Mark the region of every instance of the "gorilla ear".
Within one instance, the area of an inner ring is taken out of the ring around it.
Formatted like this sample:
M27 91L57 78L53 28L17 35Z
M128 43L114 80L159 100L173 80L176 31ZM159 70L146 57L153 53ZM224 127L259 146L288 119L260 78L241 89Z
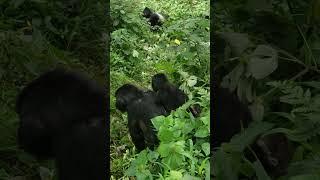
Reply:
M126 112L127 106L127 104L123 98L119 98L118 100L117 98L116 104L116 108L122 112Z

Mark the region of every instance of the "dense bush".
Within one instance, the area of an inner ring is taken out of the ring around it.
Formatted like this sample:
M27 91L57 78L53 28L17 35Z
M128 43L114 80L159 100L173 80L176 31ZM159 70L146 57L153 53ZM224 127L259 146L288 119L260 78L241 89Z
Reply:
M276 0L268 1L244 0L242 1L221 1L213 4L214 22L216 28L213 39L213 43L216 51L213 55L215 78L224 86L235 92L241 100L249 105L255 124L233 138L230 142L221 147L214 160L214 173L217 179L236 179L240 173L248 178L255 176L259 179L270 179L258 159L251 163L243 155L244 147L248 146L259 135L264 135L279 132L285 134L294 145L294 154L289 166L287 175L278 179L320 179L319 152L319 127L320 123L319 108L319 80L320 76L319 65L320 61L319 46L319 1L284 1ZM230 146L235 144L240 146Z
M127 0L119 2L111 0L111 17L113 25L113 30L111 37L111 120L110 140L111 144L111 171L112 179L124 179L134 175L139 179L153 179L160 178L179 179L183 177L209 178L209 116L210 112L209 103L209 75L210 69L209 60L209 20L205 19L205 15L209 15L209 1L169 1L163 2L138 0L132 1ZM115 110L115 100L114 93L116 89L125 83L132 83L146 89L151 87L151 76L160 72L167 74L170 80L186 92L190 98L189 104L199 103L203 109L200 117L195 119L186 111L187 104L176 111L168 117L158 117L153 120L155 126L158 130L158 136L160 140L160 145L155 151L145 150L137 154L129 138L126 115L122 114ZM151 31L149 26L141 14L145 6L169 16L163 26L157 31Z

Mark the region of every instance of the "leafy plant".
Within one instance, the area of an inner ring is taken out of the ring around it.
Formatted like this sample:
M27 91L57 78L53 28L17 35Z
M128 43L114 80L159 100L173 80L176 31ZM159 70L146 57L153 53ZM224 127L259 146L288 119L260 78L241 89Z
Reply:
M319 23L310 23L309 19L317 19L312 7L316 1L282 1L278 0L266 1L245 0L241 1L222 1L214 4L215 22L217 29L213 37L213 43L217 49L213 57L216 63L214 67L215 79L225 87L236 93L241 100L249 105L254 122L245 130L232 138L230 142L223 145L216 153L214 157L214 171L217 179L237 179L240 174L248 178L266 179L270 178L259 161L251 162L244 157L243 151L257 135L264 135L276 133L284 133L294 145L294 154L288 169L288 173L279 179L301 179L318 178L319 168L313 166L318 162L319 148L319 83L319 77L318 63L319 55L314 45L319 41ZM264 123L272 125L262 128Z
M209 179L210 175L210 155L210 145L208 141L210 134L210 110L208 109L201 114L201 117L195 119L185 110L193 103L190 101L167 117L161 116L155 117L152 121L156 130L158 131L157 135L160 141L159 147L155 151L145 150L139 153L126 172L127 176L135 176L139 179L151 179L156 178L165 179L169 178L170 179L189 178L202 179L204 178ZM210 94L206 93L202 98L208 98Z
M111 120L110 136L111 148L111 179L128 179L128 176L135 176L142 179L155 178L159 178L180 179L180 177L196 176L205 177L204 170L209 164L205 158L201 157L202 161L193 162L194 166L201 166L202 162L202 168L192 170L194 174L190 174L188 164L192 164L190 159L202 152L203 154L201 145L197 145L197 153L191 153L185 149L189 147L189 143L190 136L194 136L196 129L201 127L194 126L192 133L185 134L177 140L173 139L160 147L180 148L182 154L177 153L173 156L165 156L165 151L148 151L135 155L136 152L128 134L127 125L127 118L125 114L121 114L115 110L114 104L115 100L114 93L116 89L125 83L131 83L146 89L151 87L151 79L152 75L162 72L166 74L173 83L178 85L188 94L189 99L193 99L193 103L202 103L203 115L209 111L210 105L208 94L209 78L209 20L204 18L209 13L209 1L168 1L164 2L139 0L131 1L111 1L110 9L113 28L111 33L110 72L111 76L110 78L111 86L110 90ZM141 14L145 7L148 7L169 16L169 17L158 31L151 31L150 26ZM182 114L186 122L195 120L184 109L176 111ZM178 166L170 163L173 157L184 162ZM173 115L167 118L182 123L179 118L172 114ZM164 162L176 167L169 169ZM208 131L200 131L196 134L203 134ZM202 142L209 142L208 138ZM191 138L194 147L195 141ZM161 128L169 128L168 131L173 131L168 127ZM189 153L190 158L185 155ZM177 127L182 125L174 125Z

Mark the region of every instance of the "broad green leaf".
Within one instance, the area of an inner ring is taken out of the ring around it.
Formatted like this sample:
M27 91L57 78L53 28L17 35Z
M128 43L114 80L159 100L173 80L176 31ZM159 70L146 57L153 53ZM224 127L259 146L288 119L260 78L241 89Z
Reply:
M296 129L279 128L277 128L270 130L267 134L279 133L283 133L286 134L289 139L293 141L297 141L302 142L307 140L316 135L320 132L320 124L315 124L309 121L306 121Z
M199 119L203 122L203 124L208 126L209 128L210 122L210 118L209 115L211 114L208 114L208 116L204 116Z
M181 172L172 170L170 172L170 176L166 179L171 180L178 180L182 179L183 176Z
M152 150L149 151L147 156L149 161L154 161L158 159L159 155L159 153L155 151L150 151Z
M250 123L248 128L247 128L239 134L235 135L230 141L230 143L224 144L224 148L229 150L227 151L230 151L241 152L256 139L257 136L269 130L273 127L273 124L265 122L260 121L257 121Z
M248 80L243 78L240 78L239 82L238 80L237 91L237 96L239 97L240 101L243 101L245 99L247 90L249 85Z
M165 142L172 142L170 141L174 140L174 132L171 130L165 127L160 127L159 131L158 132L158 136L160 141Z
M229 74L224 77L222 81L221 86L225 88L229 88L231 90L229 91L234 91L236 88L242 75L243 74L245 69L244 70L244 66L241 62L241 64L238 64Z
M201 146L203 151L204 151L206 156L208 156L210 153L210 144L208 143L203 143Z
M197 77L195 76L190 76L187 81L187 83L189 87L193 87L197 82Z
M248 102L252 102L253 100L252 84L252 83L251 79L249 82L248 80L248 84L247 84L245 92L246 98L248 101Z
M203 126L199 127L200 128L196 131L195 136L195 137L199 137L203 138L209 136L209 131L207 126Z
M177 142L171 142L167 144L160 144L159 148L158 146L158 151L160 155L163 159L162 158L162 162L169 166L170 168L174 169L179 167L185 159L185 156L181 154L185 152L184 150L185 142L183 141L179 141Z
M168 117L162 116L158 116L152 119L151 120L154 126L158 131L160 127L164 122L164 119L167 118L169 118L169 115Z
M256 101L251 105L250 104L249 108L251 112L252 117L254 121L262 121L264 116L264 106L260 103L257 101Z
M247 34L231 32L224 32L222 33L217 33L217 35L222 37L224 39L229 43L233 53L235 56L239 56L241 54L249 47L251 43L249 39Z
M255 79L262 79L266 77L276 70L278 66L278 54L276 50L269 46L265 45L259 45L251 55L248 66L249 70Z
M260 162L261 161L255 161L253 164L253 166L256 172L256 174L258 178L258 180L271 180L271 179L267 174L267 173L264 168Z
M182 179L185 180L201 180L201 178L193 176L192 176L189 174L185 174Z
M224 152L220 150L219 150L214 154L213 159L213 167L214 173L217 179L226 180L238 180L238 177L237 172L234 171L232 165L230 157Z

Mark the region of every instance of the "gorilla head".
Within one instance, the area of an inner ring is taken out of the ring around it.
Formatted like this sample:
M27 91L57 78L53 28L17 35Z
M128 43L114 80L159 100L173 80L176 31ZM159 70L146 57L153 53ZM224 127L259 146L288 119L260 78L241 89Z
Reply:
M152 27L157 25L160 26L162 25L166 18L161 14L156 12L153 12L150 8L146 7L143 11L143 12L142 16L146 18L148 18L148 22L150 22L150 24Z
M115 94L116 98L116 108L122 112L126 112L127 110L127 106L132 102L138 99L143 97L144 92L136 87L130 84L126 84L117 89L117 90Z

